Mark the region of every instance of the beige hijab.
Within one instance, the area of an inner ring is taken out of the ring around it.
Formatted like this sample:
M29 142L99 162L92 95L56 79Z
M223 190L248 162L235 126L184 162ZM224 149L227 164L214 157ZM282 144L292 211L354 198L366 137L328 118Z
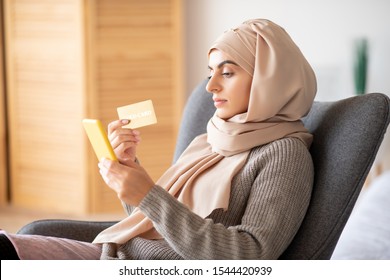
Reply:
M207 133L196 137L176 163L163 174L156 184L162 187L169 193L201 217L206 217L215 209L227 209L229 202L231 182L233 178L245 163L251 149L278 139L286 137L295 137L300 139L309 147L311 143L312 136L304 127L300 119L307 114L311 107L316 91L316 79L313 71L299 49L283 29L270 21L261 19L248 20L236 28L226 32L216 40L209 50L209 54L214 49L219 49L233 60L253 77L251 88L248 111L225 121L214 115L210 120L207 127ZM102 232L95 238L94 243L113 243L122 244L136 236L152 239L162 238L155 229L151 220L144 216L138 207L130 216Z

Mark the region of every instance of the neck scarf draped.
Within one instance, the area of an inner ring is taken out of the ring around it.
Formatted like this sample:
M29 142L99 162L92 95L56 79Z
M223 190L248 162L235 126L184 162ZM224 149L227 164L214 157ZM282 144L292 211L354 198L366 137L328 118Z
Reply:
M307 114L311 107L316 93L316 79L313 70L301 52L284 29L269 20L255 19L244 22L236 28L227 31L218 38L212 45L208 54L214 49L218 49L224 53L253 77L251 86L248 111L226 120L220 119L216 114L211 118L207 126L207 133L195 138L175 164L168 169L156 183L201 217L206 217L215 209L228 209L231 184L233 178L244 165L251 149L285 137L297 137L309 147L313 137L304 127L300 119ZM140 209L136 208L131 215L101 233L95 238L94 243L113 243L122 244L134 237L138 236L149 239L158 239L163 238L155 229L151 220L144 216Z

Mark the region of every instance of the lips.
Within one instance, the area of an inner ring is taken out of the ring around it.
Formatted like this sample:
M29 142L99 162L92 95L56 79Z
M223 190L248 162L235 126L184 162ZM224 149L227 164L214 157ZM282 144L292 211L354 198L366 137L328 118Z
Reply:
M217 108L223 106L224 104L225 102L226 104L227 100L219 98L213 98L214 104L215 107Z

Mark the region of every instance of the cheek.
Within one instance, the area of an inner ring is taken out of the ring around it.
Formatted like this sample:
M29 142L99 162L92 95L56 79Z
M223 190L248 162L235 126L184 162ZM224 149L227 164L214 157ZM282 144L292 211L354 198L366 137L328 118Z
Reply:
M243 88L242 94L243 93L242 101L243 101L242 103L243 109L244 107L246 111L248 109L250 96L251 84L252 83L248 82L244 84L242 88Z
M249 99L249 95L244 96L246 97L241 98L242 102L241 100L241 106L240 111L242 112L246 112L248 111Z
M247 112L249 103L249 93L243 91L242 88L241 89L237 91L237 92L241 93L235 96L234 101L232 100L234 103L232 109L234 110L234 114L239 114Z

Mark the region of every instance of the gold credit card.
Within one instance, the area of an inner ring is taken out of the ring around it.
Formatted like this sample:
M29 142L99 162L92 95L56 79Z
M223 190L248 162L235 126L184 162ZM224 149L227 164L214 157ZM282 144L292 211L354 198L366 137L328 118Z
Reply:
M85 130L94 150L99 161L103 158L107 158L113 160L117 160L116 156L109 141L108 137L100 121L95 119L84 119L82 122Z
M125 106L120 107L116 108L120 119L130 119L130 124L123 126L123 128L129 128L133 129L157 123L157 121L152 101L150 100L145 101Z

